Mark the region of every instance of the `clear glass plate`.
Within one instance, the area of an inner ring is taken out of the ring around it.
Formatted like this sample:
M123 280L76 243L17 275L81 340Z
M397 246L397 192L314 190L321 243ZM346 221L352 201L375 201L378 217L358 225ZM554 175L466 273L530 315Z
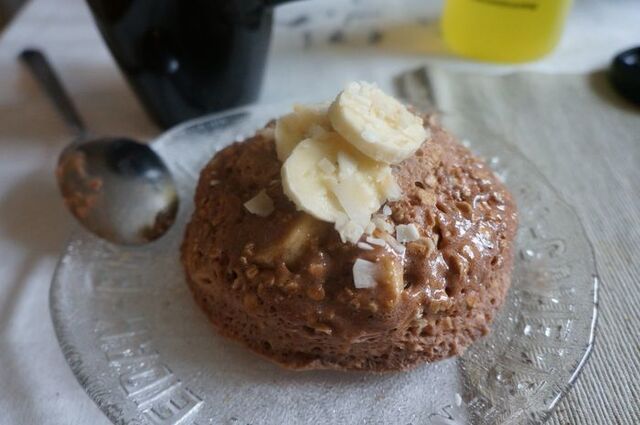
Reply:
M578 217L530 162L501 138L459 120L447 119L459 134L470 139L471 149L485 157L513 191L521 213L512 288L506 304L494 323L493 332L470 348L462 357L421 366L409 372L385 374L287 371L218 336L194 302L185 283L178 253L184 226L191 214L193 190L201 167L219 149L250 134L290 108L290 104L244 108L187 123L161 136L153 145L166 160L177 181L182 202L177 223L165 237L143 248L121 248L76 231L59 263L51 288L51 314L62 350L77 379L89 395L115 424L226 424L235 425L286 424L525 424L542 422L575 379L592 347L596 314L597 280L592 250Z

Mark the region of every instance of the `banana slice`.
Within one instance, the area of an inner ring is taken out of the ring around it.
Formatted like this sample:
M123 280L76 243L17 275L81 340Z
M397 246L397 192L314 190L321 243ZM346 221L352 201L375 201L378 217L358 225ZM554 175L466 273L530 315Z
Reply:
M297 144L285 161L281 170L282 181L284 193L295 203L298 209L304 211L318 219L329 222L336 222L343 212L338 200L329 189L329 183L335 172L328 172L327 161L335 167L337 154L339 147L338 142L329 136L336 133L326 133L328 134L306 139Z
M275 130L275 139L277 155L280 161L284 162L298 143L314 134L324 131L329 131L331 127L327 114L329 104L326 103L311 105L295 105L293 112L277 120Z
M340 93L329 109L328 116L334 129L361 152L373 159L387 163L398 163L412 155L430 135L424 127L422 119L408 110L404 105L375 86L364 82L354 82L349 84L345 90Z
M388 197L388 182L390 174L390 166L372 160L355 149L336 132L326 132L304 140L295 147L282 167L282 181L285 194L296 204L297 208L321 220L334 223L342 238L354 243L361 237L370 221L372 215Z

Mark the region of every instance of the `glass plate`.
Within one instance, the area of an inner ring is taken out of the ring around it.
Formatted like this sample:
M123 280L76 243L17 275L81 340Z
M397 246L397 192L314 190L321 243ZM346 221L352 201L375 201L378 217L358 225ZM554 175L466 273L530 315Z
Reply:
M543 422L563 394L570 388L592 347L596 314L597 279L592 249L577 216L539 172L516 149L496 136L462 121L448 118L461 137L469 137L471 148L489 161L515 195L521 212L512 290L489 335L470 348L462 357L425 365L408 372L387 374L287 371L257 356L235 343L218 336L194 302L184 280L178 252L185 224L192 211L193 190L201 167L219 148L254 133L269 120L290 110L290 104L243 108L189 122L161 136L154 145L176 177L181 201L178 221L166 236L142 249L117 247L79 231L75 233L60 261L51 286L51 312L57 335L66 359L81 385L109 418L116 424L224 424L235 425L286 424L523 424Z

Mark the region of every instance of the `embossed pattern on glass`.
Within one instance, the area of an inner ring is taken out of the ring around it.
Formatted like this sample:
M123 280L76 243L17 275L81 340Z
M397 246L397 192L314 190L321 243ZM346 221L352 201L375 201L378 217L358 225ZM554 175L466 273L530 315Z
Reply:
M512 290L489 335L471 347L462 357L419 367L409 372L384 374L286 371L257 356L237 344L217 336L194 302L185 284L179 260L179 248L185 223L192 211L191 199L200 169L216 151L235 140L239 141L291 107L287 105L247 108L190 122L165 134L153 144L168 163L177 180L182 203L177 223L166 236L144 248L118 248L79 231L73 236L59 264L51 287L51 312L60 344L68 363L88 394L114 423L130 425L147 424L394 424L530 424L542 422L576 377L590 351L593 341L596 311L597 280L592 250L577 216L535 168L507 142L462 120L448 119L459 135L469 138L471 149L485 157L514 193L521 213Z

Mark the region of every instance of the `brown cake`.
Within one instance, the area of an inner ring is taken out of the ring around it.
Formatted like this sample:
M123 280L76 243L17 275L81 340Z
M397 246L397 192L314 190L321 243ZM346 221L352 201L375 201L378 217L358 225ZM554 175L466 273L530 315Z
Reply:
M250 138L218 152L202 171L195 196L195 210L182 246L182 258L188 282L196 300L221 334L239 341L256 352L290 369L398 370L460 354L473 341L489 332L489 326L509 289L514 239L517 225L516 210L511 195L483 161L474 156L429 117L423 119L432 136L412 156L391 167L403 194L398 200L387 202L377 215L384 223L358 243L343 242L333 226L298 210L282 190L281 168L270 127ZM358 258L368 260L379 268L374 288L355 288L353 266ZM249 212L244 204L263 189L273 204L272 212L265 217ZM401 245L392 235L403 225L410 225L420 236Z

